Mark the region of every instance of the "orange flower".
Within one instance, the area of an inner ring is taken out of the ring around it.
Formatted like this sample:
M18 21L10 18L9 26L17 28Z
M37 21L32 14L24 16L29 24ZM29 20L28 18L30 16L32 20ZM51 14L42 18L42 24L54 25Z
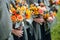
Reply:
M53 15L56 16L56 12L54 12Z
M18 15L16 11L12 11L14 12L11 14L13 14L17 17L19 14Z
M46 18L50 17L49 16L48 12L46 15Z
M59 1L58 5L59 4L60 6L60 0Z
M48 12L47 14L44 14L44 18L47 19L49 16Z
M16 14L16 10L15 10L11 12L13 13L11 14Z
M60 5L58 4L60 4L60 0L56 0L56 4Z
M11 17L12 22L16 22L17 20L16 21L16 17L17 16L13 15Z
M35 14L39 14L38 11L35 11Z
M46 20L46 14L43 15Z
M18 21L23 21L23 16L22 15L18 15L17 18Z
M51 17L47 17L49 18L47 19L49 22L53 22L55 20Z

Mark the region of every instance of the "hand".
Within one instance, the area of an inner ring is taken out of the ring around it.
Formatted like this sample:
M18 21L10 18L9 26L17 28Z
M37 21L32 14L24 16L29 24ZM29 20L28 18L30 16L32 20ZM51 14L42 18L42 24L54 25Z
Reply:
M44 22L44 19L42 17L40 20L40 23Z
M41 18L35 18L34 21L38 23L40 23L44 22L44 19L43 18L39 19Z
M21 26L16 29L20 30L23 30L23 26Z
M17 30L13 29L12 32L14 34L19 37L22 37L23 35L23 31L21 30Z

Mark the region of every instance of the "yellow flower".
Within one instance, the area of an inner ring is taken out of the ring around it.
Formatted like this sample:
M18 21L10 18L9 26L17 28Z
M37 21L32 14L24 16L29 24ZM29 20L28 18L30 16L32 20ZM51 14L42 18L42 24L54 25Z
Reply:
M31 11L27 9L26 12L26 19L30 19L31 17Z
M39 6L36 8L41 9L41 7Z
M16 0L17 4L18 3L22 0Z
M12 12L16 10L12 7L11 10Z
M21 12L22 11L26 10L26 6L22 6L21 8Z
M34 7L32 7L33 10L37 10L36 9L35 5Z
M11 7L13 7L11 3L10 6Z
M31 4L30 7L33 7L34 5L35 4Z
M10 13L13 13L11 12L13 11L9 10Z
M39 14L38 11L33 11L36 13L34 14Z
M20 11L20 15L23 15L23 11Z
M30 10L34 10L33 7L30 7Z
M34 5L30 6L30 9L33 10L37 10L36 6L32 6Z
M17 7L17 10L20 10L20 7Z

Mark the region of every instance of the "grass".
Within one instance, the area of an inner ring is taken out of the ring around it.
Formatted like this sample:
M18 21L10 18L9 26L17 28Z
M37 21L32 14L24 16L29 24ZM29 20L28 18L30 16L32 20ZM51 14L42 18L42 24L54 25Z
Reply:
M56 25L53 25L55 26L51 28L51 32L52 40L60 40L60 5L59 8L57 15L57 21Z

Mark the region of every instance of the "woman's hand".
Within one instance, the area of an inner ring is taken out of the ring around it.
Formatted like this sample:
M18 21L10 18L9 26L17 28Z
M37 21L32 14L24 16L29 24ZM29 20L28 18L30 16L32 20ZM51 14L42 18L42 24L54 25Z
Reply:
M34 22L40 23L44 22L44 19L42 18L36 18L32 20L36 21Z
M19 37L22 37L23 35L23 31L21 30L17 30L13 29L12 32L14 34Z

